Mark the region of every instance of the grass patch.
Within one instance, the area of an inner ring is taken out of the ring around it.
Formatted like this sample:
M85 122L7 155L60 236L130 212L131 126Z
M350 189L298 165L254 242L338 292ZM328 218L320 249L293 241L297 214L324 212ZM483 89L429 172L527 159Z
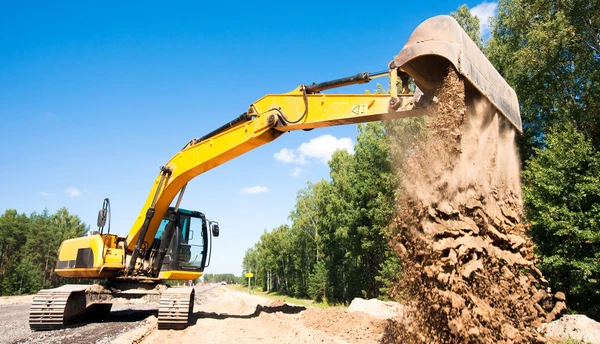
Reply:
M549 342L552 344L586 344L586 342L580 341L571 337L568 337L567 339L561 342Z

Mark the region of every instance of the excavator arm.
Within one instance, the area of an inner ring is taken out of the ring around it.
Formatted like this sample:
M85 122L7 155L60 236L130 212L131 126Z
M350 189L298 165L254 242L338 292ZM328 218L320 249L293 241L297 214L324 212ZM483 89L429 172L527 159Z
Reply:
M295 130L306 130L323 127L405 117L426 115L429 108L415 109L412 101L413 95L399 95L401 105L396 110L390 107L390 94L306 94L305 86L301 86L287 94L265 96L251 105L247 113L241 117L245 118L227 129L202 140L193 140L188 144L165 165L157 178L143 208L127 238L128 248L133 251L144 242L151 242L165 212L182 188L194 177L237 157L253 149L273 141L284 133ZM154 209L149 213L162 214L148 219L148 209ZM138 239L143 234L143 241Z
M354 76L312 85L301 85L290 93L266 95L250 105L247 112L204 137L191 141L162 168L126 240L127 248L133 255L128 271L132 271L139 248L153 239L162 217L178 193L193 178L240 155L274 140L284 133L295 130L304 130L339 125L426 115L432 110L430 105L417 103L412 95L397 93L397 86L400 80L406 93L406 80L409 76L425 95L422 99L429 100L433 98L433 94L450 66L458 72L502 114L520 132L521 122L516 94L494 68L452 17L438 16L425 21L415 30L402 50L388 65L388 72L373 74L361 73ZM353 84L364 83L381 76L390 76L390 94L320 94L324 90Z

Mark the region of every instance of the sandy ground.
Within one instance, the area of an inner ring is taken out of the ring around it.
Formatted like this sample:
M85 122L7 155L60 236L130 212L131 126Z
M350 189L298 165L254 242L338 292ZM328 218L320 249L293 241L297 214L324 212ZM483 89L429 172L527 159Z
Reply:
M197 342L200 338L205 343L231 343L239 341L246 343L357 343L361 344L376 343L384 336L387 320L380 319L361 312L349 312L343 308L320 309L311 307L307 308L286 303L282 300L274 300L236 290L230 286L213 285L197 287L195 304L190 327L181 331L157 329L157 306L145 304L114 304L111 313L106 317L95 322L82 323L62 330L34 332L29 329L28 317L32 296L9 297L0 299L0 343L115 343L119 344L148 343L160 344Z
M0 297L0 307L3 306L10 305L27 304L31 304L33 300L33 295L25 295L21 296L4 296Z
M209 343L232 343L236 342L255 343L377 343L384 330L385 321L370 316L364 313L351 313L341 308L318 309L296 306L235 290L230 287L219 287L208 292L200 303L195 305L193 325L182 331L159 331L155 328L140 342L145 344L188 343L200 340Z
M240 341L247 343L355 343L360 344L398 342L398 333L394 332L397 323L402 320L402 307L394 304L394 321L377 317L389 312L389 304L378 302L375 308L372 301L360 300L362 305L357 304L348 308L307 308L287 303L282 300L274 301L260 296L237 290L231 286L212 285L196 287L196 300L190 327L181 331L157 329L157 305L137 304L114 304L110 315L95 322L84 323L62 330L35 332L29 331L28 316L32 296L25 296L0 298L0 343L78 343L151 344L204 342L209 343L232 343ZM600 324L582 316L571 316L569 326L577 335L563 330L559 321L555 322L559 328L552 332L553 340L560 341L560 337L570 336L594 343L600 338Z

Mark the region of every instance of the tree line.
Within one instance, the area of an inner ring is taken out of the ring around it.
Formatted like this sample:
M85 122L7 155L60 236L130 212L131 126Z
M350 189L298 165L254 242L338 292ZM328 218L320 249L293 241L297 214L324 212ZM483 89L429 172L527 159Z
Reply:
M239 277L234 275L233 273L222 273L218 274L208 273L204 273L202 277L202 281L206 283L214 283L225 282L228 284L233 284L246 283L246 280L244 276Z
M517 93L523 122L523 133L517 140L523 170L522 181L525 214L539 259L538 265L554 290L566 292L569 309L600 319L600 142L600 2L587 0L502 0L498 2L497 16L491 19L491 35L485 43L480 34L480 22L464 4L452 14ZM394 215L394 199L401 177L394 174L390 157L404 153L386 140L386 132L396 140L412 140L422 129L424 124L417 119L359 125L355 154L337 150L329 163L331 179L310 183L297 193L296 204L289 217L291 223L266 231L255 245L247 250L242 264L244 271L254 273L258 284L266 290L336 302L346 302L355 297L386 297L386 292L401 275L401 267L387 245L386 235ZM396 147L408 147L401 142Z
M395 215L394 193L389 191L396 190L398 181L392 165L390 148L387 142L386 132L382 123L359 124L354 154L341 150L335 151L329 163L331 179L310 183L297 193L296 204L289 216L292 225L282 225L264 233L255 245L247 250L243 262L245 272L253 272L257 282L264 290L281 292L291 295L335 302L345 302L357 296L372 298L382 296L400 270L398 260L388 247L386 235L387 229Z
M34 212L30 215L20 214L14 209L6 210L0 217L0 295L36 294L40 289L59 286L66 283L67 279L57 276L54 272L58 249L62 240L83 236L89 230L89 226L82 222L78 216L69 214L67 208L62 208L52 215L46 210L39 214Z

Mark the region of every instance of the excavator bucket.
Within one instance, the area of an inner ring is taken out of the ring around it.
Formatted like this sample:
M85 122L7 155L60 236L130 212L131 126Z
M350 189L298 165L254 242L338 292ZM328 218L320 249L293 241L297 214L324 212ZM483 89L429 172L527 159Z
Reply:
M449 16L436 16L425 21L416 28L401 51L391 63L389 67L399 67L410 75L423 93L432 95L447 72L450 64L485 97L496 107L499 111L518 131L522 133L522 125L517 97L514 91L459 25L455 19Z

